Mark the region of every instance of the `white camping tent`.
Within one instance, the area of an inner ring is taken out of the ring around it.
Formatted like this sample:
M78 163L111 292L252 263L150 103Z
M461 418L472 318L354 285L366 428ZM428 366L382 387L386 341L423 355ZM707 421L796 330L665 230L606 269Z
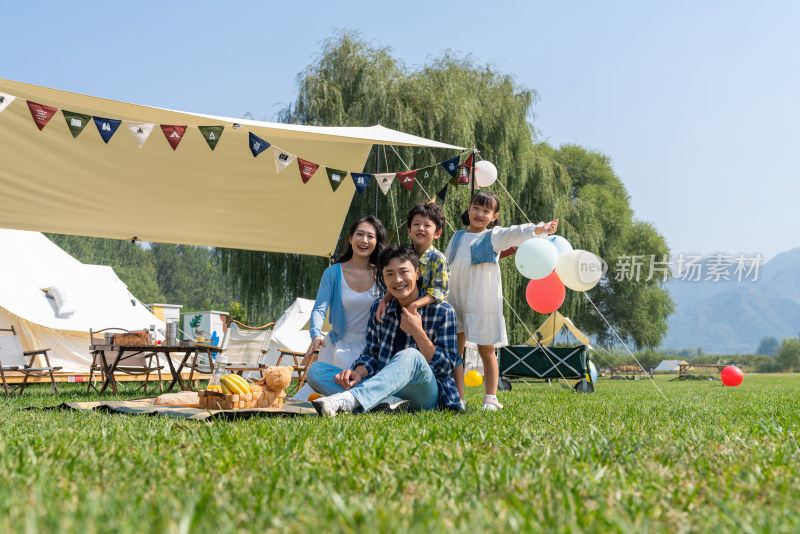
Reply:
M154 325L161 330L165 325L128 291L126 286L116 275L111 267L82 264L38 232L0 229L0 249L2 256L0 263L0 327L15 326L24 350L50 348L51 363L68 372L86 372L90 363L88 330L115 327L130 329L142 329Z
M268 349L265 362L268 365L276 365L281 350L296 352L305 352L309 347L311 340L309 330L309 323L314 301L298 297L275 323L274 330ZM282 365L293 365L293 359L285 358L281 361Z

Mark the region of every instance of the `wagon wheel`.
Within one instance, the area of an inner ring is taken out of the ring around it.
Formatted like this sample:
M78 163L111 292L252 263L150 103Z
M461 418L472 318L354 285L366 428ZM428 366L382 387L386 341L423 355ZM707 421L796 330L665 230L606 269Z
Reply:
M506 379L501 377L498 384L498 389L501 390L506 391L510 391L512 388L511 382Z
M581 378L575 386L575 391L579 393L594 393L594 387L591 381L587 381L585 378Z

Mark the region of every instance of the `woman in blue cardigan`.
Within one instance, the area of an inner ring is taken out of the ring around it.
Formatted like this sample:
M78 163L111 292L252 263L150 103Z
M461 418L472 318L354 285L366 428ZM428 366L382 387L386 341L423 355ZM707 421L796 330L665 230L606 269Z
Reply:
M347 235L347 248L344 254L323 273L310 321L310 332L312 340L307 352L305 362L314 351L319 350L319 360L348 370L366 344L366 334L369 311L375 299L379 297L376 281L375 265L378 254L386 242L386 230L378 219L371 215L358 218L351 226ZM327 314L332 327L327 336L322 336L321 329ZM313 391L305 387L294 398L303 400Z

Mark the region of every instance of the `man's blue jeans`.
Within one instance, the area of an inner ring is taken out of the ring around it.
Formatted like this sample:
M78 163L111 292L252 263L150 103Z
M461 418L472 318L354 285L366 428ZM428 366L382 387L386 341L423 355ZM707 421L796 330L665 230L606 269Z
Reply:
M410 410L430 410L439 406L439 391L435 377L423 355L417 349L409 348L397 353L384 368L372 376L359 382L349 390L360 404L364 411L370 410L389 396L395 396L410 401ZM343 369L324 362L315 362L308 369L307 381L316 392L326 396L345 391L343 387L335 382L335 376Z

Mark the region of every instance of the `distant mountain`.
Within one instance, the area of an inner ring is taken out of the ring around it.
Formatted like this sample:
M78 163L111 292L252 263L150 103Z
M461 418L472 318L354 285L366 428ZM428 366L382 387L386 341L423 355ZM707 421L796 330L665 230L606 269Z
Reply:
M669 320L669 331L662 344L666 348L700 348L707 353L729 354L754 352L763 336L771 336L780 339L800 335L800 247L778 255L758 269L758 281L752 282L752 273L740 282L733 276L734 268L729 269L732 280L706 280L712 260L708 258L704 261L701 280L696 282L671 280L667 285L677 308Z

